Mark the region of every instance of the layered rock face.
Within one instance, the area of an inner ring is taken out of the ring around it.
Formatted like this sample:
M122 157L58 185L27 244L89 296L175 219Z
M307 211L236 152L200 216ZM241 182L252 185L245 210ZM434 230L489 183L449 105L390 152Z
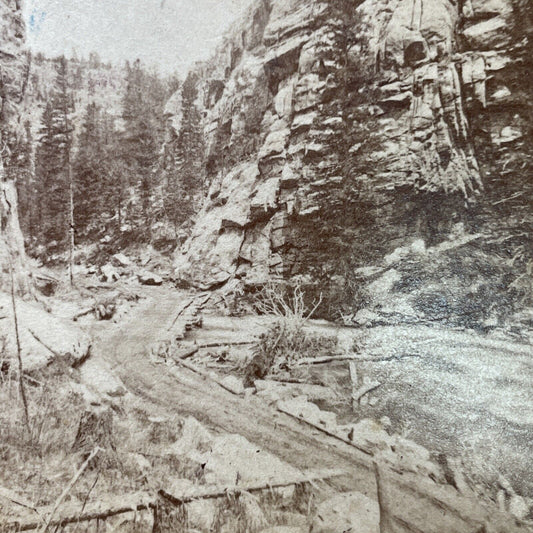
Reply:
M468 220L471 206L490 196L493 179L511 181L531 160L531 138L528 133L530 87L526 80L531 30L531 8L526 0L368 0L362 1L258 0L208 63L196 67L199 95L196 104L204 115L206 185L209 189L191 237L176 254L177 277L204 288L219 285L236 276L253 285L275 276L293 276L337 264L341 261L332 234L345 244L354 241L381 256L415 239L436 240L454 224ZM170 123L180 129L179 109Z
M17 208L17 194L14 182L5 178L4 163L8 156L9 144L18 132L19 125L17 107L22 100L26 85L29 68L28 59L24 51L25 29L21 11L21 3L17 0L0 0L0 141L2 149L0 160L0 290L9 291L11 286L11 271L12 269L17 290L21 295L30 292L30 285L26 263L23 238L20 229Z

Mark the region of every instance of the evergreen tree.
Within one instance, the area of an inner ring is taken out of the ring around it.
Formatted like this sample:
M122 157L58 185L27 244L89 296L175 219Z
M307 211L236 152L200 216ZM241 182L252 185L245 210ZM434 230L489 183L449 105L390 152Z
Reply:
M36 154L37 200L39 211L39 223L41 234L45 242L54 241L63 248L66 241L68 227L69 201L69 193L68 172L73 130L71 120L73 105L68 80L68 68L66 59L63 57L57 60L56 69L57 73L51 99L47 102L43 115Z
M204 181L203 156L204 146L201 115L195 102L198 95L197 80L194 75L189 74L182 87L182 123L179 135L171 130L170 137L165 146L163 165L164 173L164 208L167 219L174 225L176 232L178 227L193 216L196 205L196 196L201 192Z
M150 237L150 231L154 214L152 208L153 194L157 185L155 181L160 149L163 141L164 125L164 105L167 95L163 84L157 75L146 72L138 59L131 67L128 63L126 76L127 84L123 104L124 133L121 137L121 155L130 177L130 185L135 191L136 201L130 203L129 222L140 236L146 239Z
M75 193L74 197L76 229L80 235L87 233L92 222L98 220L101 213L105 191L105 182L103 178L104 150L102 143L99 119L100 115L100 110L94 102L88 105L78 143L78 150L74 165L75 185Z

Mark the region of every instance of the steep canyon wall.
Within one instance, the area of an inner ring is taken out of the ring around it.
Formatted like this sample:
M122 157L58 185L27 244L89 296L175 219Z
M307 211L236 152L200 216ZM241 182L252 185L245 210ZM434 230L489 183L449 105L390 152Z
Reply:
M19 224L17 202L17 195L15 183L7 178L4 169L5 162L9 156L10 146L16 139L21 127L17 108L23 97L29 72L29 61L24 49L25 29L21 11L21 2L17 0L0 0L0 144L1 148L0 165L0 290L10 290L12 269L18 293L25 294L30 292L30 284L24 249L24 243Z
M531 185L531 85L527 80L531 64L531 8L526 0L367 0L363 1L257 0L209 61L194 68L198 91L196 105L203 117L206 195L191 236L176 254L176 276L202 288L217 286L236 276L253 285L275 276L303 274L337 273L345 255L350 257L350 268L364 265L417 238L434 245L457 224L478 225L477 217L506 194L523 196ZM174 98L172 128L180 130L179 93Z

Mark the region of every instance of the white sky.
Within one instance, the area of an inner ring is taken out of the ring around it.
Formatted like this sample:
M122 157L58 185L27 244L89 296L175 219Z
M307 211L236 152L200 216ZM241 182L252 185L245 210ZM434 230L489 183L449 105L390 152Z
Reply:
M79 57L88 57L90 51L97 51L102 60L122 64L126 59L133 60L139 57L143 63L157 65L162 72L169 73L175 71L183 74L193 61L206 58L217 43L219 38L250 0L25 0L25 14L28 45L35 52L41 51L48 56L66 55L71 56L74 49Z

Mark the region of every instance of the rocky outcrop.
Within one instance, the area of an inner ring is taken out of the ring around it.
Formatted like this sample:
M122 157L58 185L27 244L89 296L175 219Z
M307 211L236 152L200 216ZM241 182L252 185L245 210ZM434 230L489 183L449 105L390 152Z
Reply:
M199 96L196 104L204 116L206 185L209 189L191 237L176 254L176 276L206 289L238 276L253 285L274 276L289 276L315 270L328 271L333 263L339 264L342 247L336 248L336 240L359 243L365 253L386 255L400 245L419 239L433 241L453 223L469 219L470 206L491 195L494 175L513 177L520 172L515 161L531 164L531 138L527 137L529 114L528 86L521 77L526 73L532 10L526 1L372 0L349 2L294 0L257 0L210 60L196 68ZM170 122L176 129L181 127L178 110Z
M2 149L0 157L0 290L10 290L12 269L17 290L21 294L27 294L30 290L30 286L22 236L20 229L17 208L17 194L15 185L12 180L7 180L4 170L4 160L8 155L9 145L12 137L17 135L19 126L18 122L17 105L21 102L25 89L29 65L23 49L24 44L25 30L21 12L20 2L13 0L0 0L0 71L1 75L0 88L0 142Z

